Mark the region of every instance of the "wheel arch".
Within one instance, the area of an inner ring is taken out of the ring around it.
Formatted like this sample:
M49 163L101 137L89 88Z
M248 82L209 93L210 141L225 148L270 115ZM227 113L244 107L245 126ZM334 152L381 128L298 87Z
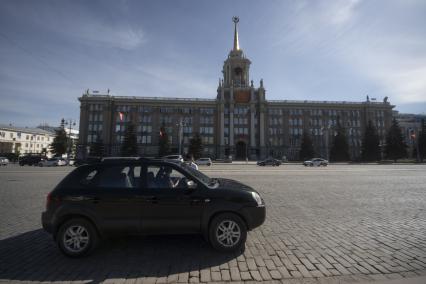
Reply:
M203 225L202 232L203 236L207 242L209 239L209 233L208 233L212 220L219 215L224 214L233 214L241 218L243 221L247 231L249 230L249 226L246 217L242 214L240 212L229 209L223 209L214 212L208 216L208 219L204 226Z
M84 219L90 223L92 224L92 225L95 229L98 236L102 236L101 232L95 222L88 216L84 214L78 213L70 213L60 217L55 223L53 234L54 239L56 240L57 234L61 225L62 225L70 220L75 219Z

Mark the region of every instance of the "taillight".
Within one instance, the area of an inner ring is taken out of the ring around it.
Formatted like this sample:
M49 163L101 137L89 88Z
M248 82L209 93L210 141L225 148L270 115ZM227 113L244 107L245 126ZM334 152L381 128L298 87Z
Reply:
M46 198L46 210L48 210L48 209L54 201L55 202L57 203L61 200L57 197L52 197L52 193L49 193Z
M52 193L49 193L46 198L46 209L47 211L49 207L52 199L51 194Z

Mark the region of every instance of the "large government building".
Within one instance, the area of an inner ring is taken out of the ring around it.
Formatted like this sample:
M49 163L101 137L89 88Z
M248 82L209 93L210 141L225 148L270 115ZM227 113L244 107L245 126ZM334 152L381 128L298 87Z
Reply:
M145 156L158 156L160 127L164 128L170 139L172 152L177 153L181 148L183 153L187 152L189 141L196 132L202 137L204 156L216 159L232 156L233 159L258 159L270 156L281 158L285 156L290 160L298 159L302 135L305 131L311 135L317 156L327 158L337 124L345 126L352 159L357 159L360 155L362 135L367 123L370 119L377 128L382 141L391 123L393 106L385 99L380 102L367 98L364 102L267 100L265 88L261 79L258 88L250 78L250 62L239 45L237 24L239 19L234 17L234 36L233 47L223 65L223 78L219 80L216 99L186 98L130 97L95 94L88 91L78 99L81 103L80 124L80 154L87 155L90 144L100 140L104 145L105 155L119 155L126 127L131 120L136 126L139 154Z

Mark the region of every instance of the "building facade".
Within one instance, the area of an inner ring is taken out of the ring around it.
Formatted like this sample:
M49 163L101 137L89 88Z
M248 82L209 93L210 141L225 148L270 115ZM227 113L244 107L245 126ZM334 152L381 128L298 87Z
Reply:
M177 153L181 144L183 153L187 152L189 141L196 132L202 137L204 155L217 159L231 156L235 159L256 159L272 156L279 158L285 156L290 160L297 160L300 149L302 134L306 131L312 138L317 156L321 156L327 158L335 130L338 124L346 128L351 157L356 160L360 155L362 135L369 120L374 123L382 140L391 123L393 106L385 98L382 102L370 101L356 102L267 100L262 78L257 88L250 78L250 61L239 46L237 24L239 19L234 17L234 42L233 47L223 65L223 77L219 81L216 99L196 99L146 97L130 97L92 94L88 91L79 98L81 110L80 115L80 154L87 155L90 144L100 141L105 145L105 155L118 155L126 127L131 121L136 127L139 155L156 156L158 152L159 130L163 126L170 139L173 153Z
M397 120L401 129L405 142L408 147L407 149L408 157L412 158L416 158L414 154L415 154L415 150L417 145L417 140L422 129L422 120L426 122L426 115L414 114L403 113L399 113L395 110L394 115L395 119Z
M49 146L52 143L55 136L55 132L48 131L38 128L31 128L17 127L10 125L0 125L0 153L20 153L20 155L29 154L38 154L42 153L44 148L50 155Z

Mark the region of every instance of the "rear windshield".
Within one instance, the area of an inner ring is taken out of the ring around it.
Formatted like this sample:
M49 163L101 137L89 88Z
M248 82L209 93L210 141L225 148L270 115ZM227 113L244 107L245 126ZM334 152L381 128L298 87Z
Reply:
M97 175L99 172L99 170L92 166L86 165L85 166L81 166L75 169L62 180L59 185L65 185L68 187L72 187L90 184Z

